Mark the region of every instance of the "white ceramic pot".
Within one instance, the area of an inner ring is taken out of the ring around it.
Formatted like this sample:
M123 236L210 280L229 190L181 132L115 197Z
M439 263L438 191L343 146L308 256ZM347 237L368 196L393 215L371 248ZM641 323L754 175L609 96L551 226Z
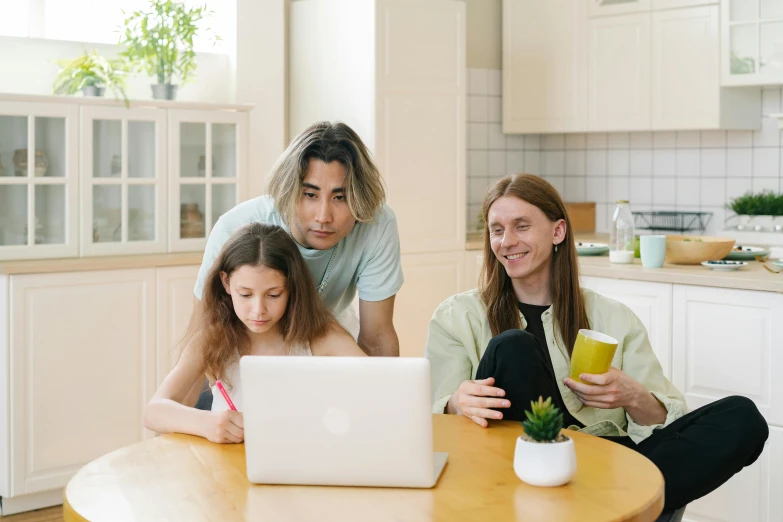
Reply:
M551 443L544 443L530 442L518 436L514 457L514 471L521 480L533 486L553 487L562 485L570 481L576 470L576 458L573 440L569 437L565 442Z

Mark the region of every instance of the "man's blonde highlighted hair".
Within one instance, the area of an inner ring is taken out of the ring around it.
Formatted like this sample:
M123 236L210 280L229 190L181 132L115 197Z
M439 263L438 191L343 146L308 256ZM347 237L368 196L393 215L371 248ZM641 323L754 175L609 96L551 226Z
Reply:
M276 207L285 221L290 224L292 216L296 214L297 204L303 192L303 181L306 175L310 159L315 159L328 163L339 161L346 170L344 187L347 204L352 215L358 222L370 222L385 203L385 190L381 176L361 138L346 123L316 122L295 138L273 168L270 174L268 192L274 199Z

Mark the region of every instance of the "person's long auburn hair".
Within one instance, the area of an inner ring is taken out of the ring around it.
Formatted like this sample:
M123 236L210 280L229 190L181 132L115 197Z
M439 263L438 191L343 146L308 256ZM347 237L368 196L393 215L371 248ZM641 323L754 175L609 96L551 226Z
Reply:
M566 225L565 239L558 245L558 252L552 252L550 271L550 289L555 327L570 356L579 329L590 328L583 296L579 284L577 255L570 221L564 204L556 189L544 179L530 174L518 174L504 177L495 183L488 191L483 201L482 213L484 224L488 223L489 210L495 201L504 196L516 197L540 209L551 223L563 219ZM483 230L484 248L484 259L479 284L481 298L487 309L490 328L493 336L511 329L521 329L521 324L516 297L511 280L502 264L492 251L488 227Z
M239 319L234 310L231 295L226 292L221 279L222 271L229 275L242 266L264 266L278 271L285 276L288 295L287 308L279 323L287 347L311 342L325 335L335 321L334 317L317 292L314 282L301 254L289 234L279 226L261 223L251 223L234 232L214 262L205 282L200 313L194 315L186 341L195 343L195 348L202 354L206 375L213 384L215 379L228 380L224 370L239 357L249 353L250 341L246 325Z

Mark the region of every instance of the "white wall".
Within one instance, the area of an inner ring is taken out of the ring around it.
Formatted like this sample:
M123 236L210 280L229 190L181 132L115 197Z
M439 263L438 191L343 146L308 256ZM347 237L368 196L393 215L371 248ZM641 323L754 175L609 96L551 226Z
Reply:
M466 0L466 64L468 68L501 69L501 40L501 22L502 0Z
M117 45L96 44L38 39L9 37L0 37L0 93L38 94L45 95L52 94L52 85L59 68L55 60L76 58L86 50L91 51L96 48L100 54L109 57L115 57L118 50ZM198 68L193 82L181 88L176 99L183 101L201 101L219 103L232 103L235 99L235 77L230 57L224 54L198 53ZM151 99L150 85L157 81L142 74L129 78L127 93L130 98L143 99Z

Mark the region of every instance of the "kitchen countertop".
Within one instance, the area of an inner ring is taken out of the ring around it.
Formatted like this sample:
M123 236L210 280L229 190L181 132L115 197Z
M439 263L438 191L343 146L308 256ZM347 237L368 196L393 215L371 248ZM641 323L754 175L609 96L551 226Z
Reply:
M735 271L719 272L700 265L677 265L666 263L663 268L657 269L644 268L639 259L635 259L633 264L611 264L607 255L602 256L579 256L580 275L626 280L642 281L715 287L765 291L783 293L783 272L774 274L767 271L756 261L749 262L748 266ZM479 251L484 247L480 234L468 234L465 249ZM577 236L576 240L584 242L608 242L608 235Z

